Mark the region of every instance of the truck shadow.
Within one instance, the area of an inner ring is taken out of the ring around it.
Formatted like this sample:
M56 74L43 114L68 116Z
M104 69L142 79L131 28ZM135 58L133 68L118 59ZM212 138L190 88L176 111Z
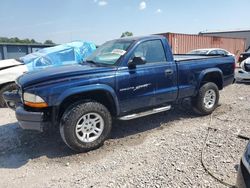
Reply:
M111 136L111 139L119 139L140 133L148 132L150 130L163 128L169 125L172 121L184 119L183 118L199 117L192 112L190 110L188 111L185 109L177 107L176 109L157 114L144 117L128 121L122 121L116 120L115 125L114 123L112 132Z
M63 163L66 161L74 161L75 158L85 161L93 158L98 159L98 157L105 157L109 151L113 150L113 147L118 147L122 145L121 142L126 142L126 137L133 136L139 134L143 134L147 133L151 130L159 128L163 126L168 126L167 122L168 123L175 120L179 120L186 117L196 117L194 114L186 110L176 109L178 110L172 110L168 112L158 114L134 120L128 121L115 121L111 134L110 138L104 146L96 150L81 154L77 154L69 149L63 142L59 134L59 133L50 136L30 131L24 131L20 128L17 123L8 124L0 126L0 168L5 168L12 169L19 168L27 164L31 160L40 160L40 158L47 160L50 162Z

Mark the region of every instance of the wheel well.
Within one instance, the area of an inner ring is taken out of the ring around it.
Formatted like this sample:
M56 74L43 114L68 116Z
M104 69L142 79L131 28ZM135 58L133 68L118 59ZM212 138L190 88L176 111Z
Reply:
M91 101L95 101L100 103L104 105L110 112L112 116L115 116L117 112L116 107L114 100L112 96L109 92L101 90L96 90L98 91L93 91L80 93L72 95L66 98L61 104L59 108L59 112L58 117L60 118L66 109L72 104L78 101L82 100Z
M1 89L7 85L15 83L16 82L8 82L6 83L0 84L0 89Z
M216 72L214 72L206 74L202 80L200 87L206 83L209 82L215 83L220 91L221 90L223 89L223 81L221 76L220 73Z

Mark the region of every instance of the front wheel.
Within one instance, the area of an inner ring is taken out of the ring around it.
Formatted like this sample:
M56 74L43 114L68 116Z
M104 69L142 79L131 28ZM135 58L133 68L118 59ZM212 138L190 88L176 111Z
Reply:
M212 113L216 108L218 106L219 96L219 91L217 85L213 83L210 82L205 84L199 89L199 92L197 96L192 99L192 101L193 107L195 112L201 115L208 115Z
M103 105L99 103L95 102L80 102L73 105L66 110L62 117L60 125L60 133L63 140L66 144L68 146L73 150L79 152L83 152L95 149L101 146L107 138L111 130L112 125L112 121L110 113L107 108Z

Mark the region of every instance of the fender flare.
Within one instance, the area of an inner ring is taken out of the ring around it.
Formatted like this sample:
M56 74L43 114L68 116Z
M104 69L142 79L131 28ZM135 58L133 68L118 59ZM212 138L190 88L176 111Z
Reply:
M202 81L206 75L212 73L216 73L220 75L220 77L222 84L222 88L223 86L223 72L218 68L208 68L210 69L203 70L199 75L198 81L199 80L197 85L197 89L199 89L201 85Z
M104 91L109 93L112 97L114 101L117 114L121 113L120 112L119 104L118 99L115 92L113 88L107 85L103 84L96 84L94 85L89 85L72 88L65 90L58 98L54 103L55 106L60 106L61 103L67 98L73 95L82 93L86 92L97 91Z

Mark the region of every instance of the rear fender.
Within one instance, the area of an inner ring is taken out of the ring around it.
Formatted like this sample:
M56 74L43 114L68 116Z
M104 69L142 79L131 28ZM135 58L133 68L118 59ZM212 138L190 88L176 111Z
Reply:
M218 79L220 80L221 84L222 87L220 88L219 86L219 89L222 89L223 87L223 75L222 71L218 68L208 68L210 69L203 70L200 74L198 80L197 91L198 91L201 86L203 82L205 77L210 74L218 74L219 78Z

